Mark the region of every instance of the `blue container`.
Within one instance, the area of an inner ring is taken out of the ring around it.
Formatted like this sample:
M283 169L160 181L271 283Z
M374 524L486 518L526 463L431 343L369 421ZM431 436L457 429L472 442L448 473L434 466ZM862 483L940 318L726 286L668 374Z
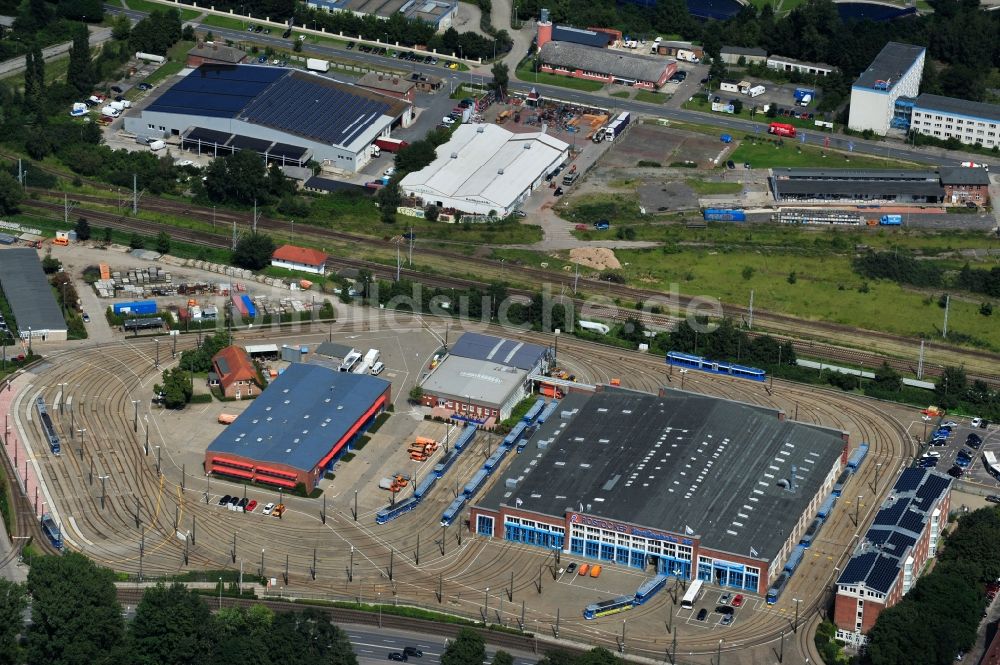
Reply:
M144 315L158 313L156 301L150 300L145 301L136 301L113 304L113 310L114 314L119 315L125 313L136 315Z

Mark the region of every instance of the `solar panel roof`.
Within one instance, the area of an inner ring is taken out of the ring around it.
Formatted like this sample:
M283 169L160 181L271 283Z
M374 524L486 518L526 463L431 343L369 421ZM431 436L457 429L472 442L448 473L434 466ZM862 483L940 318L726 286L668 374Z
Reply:
M233 139L230 141L230 145L237 149L246 150L264 153L271 145L273 141L240 135L234 135Z
M185 139L193 141L199 141L213 143L223 145L227 144L230 139L233 135L231 133L198 127L194 127L187 135Z
M894 502L891 506L881 509L875 519L872 525L896 525L908 505L908 501L904 500Z
M321 77L300 72L291 72L249 103L239 116L242 120L289 132L326 144L348 146L379 118L390 113L394 101L374 94L364 94L346 85Z
M901 474L894 487L897 492L904 492L916 490L924 476L923 470L918 468L906 468Z
M19 331L26 334L30 331L54 330L67 330L67 325L62 312L54 297L52 289L42 269L40 259L37 252L30 248L14 248L0 251L0 285L13 312Z
M297 160L304 156L308 149L302 147L283 143L276 143L270 149L269 154L276 157L284 157L288 159Z
M231 118L236 117L247 104L288 72L284 69L256 66L206 64L199 67L178 82L147 107L147 111Z
M546 348L539 345L506 339L494 336L471 332L465 332L449 350L452 355L492 362L529 371L537 367L547 352Z

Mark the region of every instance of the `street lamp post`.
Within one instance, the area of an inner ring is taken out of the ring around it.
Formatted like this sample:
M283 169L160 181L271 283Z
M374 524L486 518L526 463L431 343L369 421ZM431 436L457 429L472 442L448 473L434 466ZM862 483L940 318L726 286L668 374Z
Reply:
M688 370L683 368L678 371L681 375L681 390L685 389L684 388L684 384L686 375L688 372Z
M222 607L222 598L223 584L222 577L219 577L219 608L221 611Z
M132 400L134 407L134 415L133 430L136 434L138 430L138 406L141 400Z
M797 633L797 628L799 620L799 607L802 600L793 597L793 601L795 604L795 617L793 625L793 633Z

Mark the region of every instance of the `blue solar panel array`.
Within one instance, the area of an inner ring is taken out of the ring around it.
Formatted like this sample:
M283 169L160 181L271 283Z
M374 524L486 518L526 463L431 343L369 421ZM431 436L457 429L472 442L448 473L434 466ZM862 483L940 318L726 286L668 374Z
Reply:
M387 114L390 108L390 102L373 99L350 91L348 87L317 76L295 72L278 81L265 92L251 101L239 115L242 120L299 135L320 142L332 145L349 145L381 116Z
M235 117L250 102L288 72L284 69L255 66L202 65L172 87L147 107L146 111L230 118Z
M915 468L907 468L901 474L893 488L899 492L906 492L916 490L919 486L925 474L923 469Z
M909 502L905 500L899 500L891 506L880 510L875 519L872 525L894 525L898 524L900 518L907 507Z

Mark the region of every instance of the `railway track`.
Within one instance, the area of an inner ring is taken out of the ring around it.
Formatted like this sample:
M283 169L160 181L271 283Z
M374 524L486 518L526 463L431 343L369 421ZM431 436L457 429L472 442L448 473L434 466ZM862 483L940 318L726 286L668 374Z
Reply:
M249 579L256 574L258 555L267 548L267 575L280 578L285 556L290 563L289 589L329 598L406 603L477 619L486 585L498 592L510 585L513 601L499 609L494 595L490 620L513 625L520 615L520 602L526 602L529 625L536 620L542 633L557 624L556 611L535 588L542 583L552 593L552 557L534 547L505 542L491 542L466 535L458 524L444 530L437 524L453 488L440 483L412 514L383 526L373 525L373 508L363 508L356 522L345 497L335 498L323 524L314 502L285 497L289 510L284 521L238 514L205 503L206 480L170 439L171 417L163 412L147 422L141 413L135 429L130 400L145 399L158 374L152 368L153 341L149 338L129 339L96 355L80 348L56 355L44 367L21 403L28 406L38 390L53 404L59 384L68 383L74 396L71 413L58 415L56 425L64 435L71 424L88 429L85 439L68 439L62 457L42 456L43 475L65 520L72 547L81 549L101 564L136 575L143 565L145 575L175 574L191 569L244 569ZM878 413L878 407L848 395L777 381L770 393L764 385L690 372L683 388L780 409L802 421L838 427L871 444L870 460L886 463L914 454L899 424ZM649 392L665 384L678 387L678 376L669 377L660 359L579 340L568 340L560 346L559 364L587 381L604 382L619 376L625 386ZM726 631L726 650L765 645L789 629L791 602L786 598L773 608L765 608ZM630 637L627 653L663 659L666 642L648 627L662 624L663 612L671 612L669 596L664 595L629 613ZM563 607L560 638L617 650L620 624L613 619L588 622ZM825 604L829 567L814 564L802 566L785 594L802 599L802 619ZM850 544L848 510L836 510L814 551L840 556ZM680 648L685 652L708 653L718 648L716 632L681 626ZM481 463L486 439L475 443L455 467L456 478L469 476ZM551 336L530 332L495 330L509 337L546 344ZM143 449L148 426L151 446L163 444L162 474L157 472L156 455ZM240 492L243 487L213 478L213 494ZM237 341L261 340L274 331L239 331ZM421 316L396 314L401 326L425 327ZM101 482L91 479L91 459L95 474L108 476L105 506L101 507ZM197 537L187 552L179 533L192 532L196 523ZM867 466L852 483L871 482L872 465ZM351 548L357 548L353 576L346 575ZM196 343L191 335L179 339L178 351ZM134 519L137 500L141 520ZM325 338L325 329L311 333Z
M873 371L884 363L904 374L916 375L915 362L882 354L798 338L785 334L748 332L751 337L767 334L780 341L792 343L797 355L863 367ZM634 318L655 330L671 330L676 324L680 317L646 311L623 309L612 304L602 305L583 298L567 297L579 311L588 311L589 315L620 322ZM86 210L91 221L117 230L155 235L164 229L163 224L99 210ZM488 283L470 279L430 274L407 268L399 268L400 277L433 287L447 289L464 289L475 287L485 292L489 287ZM185 242L221 249L229 249L232 240L226 235L171 226L171 236ZM391 266L371 261L343 257L336 260L346 267L369 270L374 273L393 278ZM295 234L322 242L330 233L344 240L356 241L358 236L301 225ZM176 214L181 213L197 218L205 214L202 209L166 202L164 209ZM62 204L32 200L24 205L52 212L62 212ZM926 377L936 377L943 374L945 365L925 362L922 373ZM1000 386L1000 375L970 372L970 378L982 380L993 386ZM524 289L508 288L508 294L529 301L533 292ZM650 297L644 303L662 302L663 294L646 290ZM278 225L284 225L284 231L291 234L292 224L267 220ZM238 213L225 213L225 220L241 218ZM540 277L551 278L553 274L536 270ZM82 199L101 200L98 196L81 196ZM373 241L383 247L383 241Z

